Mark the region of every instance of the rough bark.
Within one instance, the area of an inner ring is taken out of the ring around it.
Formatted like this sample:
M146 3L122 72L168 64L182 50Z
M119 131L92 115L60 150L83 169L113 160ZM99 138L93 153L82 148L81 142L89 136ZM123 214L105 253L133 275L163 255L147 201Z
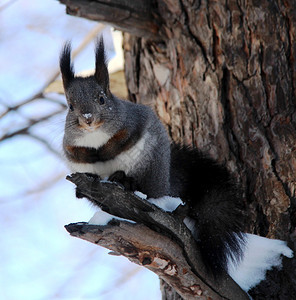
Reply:
M165 8L160 14L167 20L166 24L167 38L159 43L125 34L124 39L126 76L131 100L153 106L168 129L173 139L188 144L193 144L216 159L226 164L241 182L245 190L245 202L248 209L249 222L246 229L250 232L271 238L276 238L288 241L291 248L295 250L295 178L296 161L295 144L296 140L295 123L295 80L296 76L295 53L295 11L296 3L278 3L274 1L255 1L251 3L238 5L237 1L202 2L194 8L186 1L163 1ZM250 293L257 299L291 299L296 296L295 259L284 262L284 271L271 273L268 281Z
M111 183L101 183L99 178L81 173L77 173L67 177L72 182L76 184L79 197L85 197L110 214L137 222L137 225L117 220L105 226L91 225L84 223L69 224L65 227L72 235L105 247L121 255L138 264L142 265L156 273L185 299L221 299L248 299L248 297L232 279L225 273L217 280L207 272L201 260L199 251L189 231L183 222L185 207L180 207L175 214L167 213L157 207L116 185Z
M224 0L219 1L159 0L153 2L151 16L157 16L154 21L158 26L158 36L148 37L146 32L141 32L141 38L125 32L124 37L126 79L131 100L153 106L174 140L195 145L226 165L238 178L245 190L245 202L248 209L249 220L247 230L263 236L287 240L291 248L295 251L296 200L295 196L296 168L296 154L295 150L296 134L295 104L296 68L295 54L296 50L296 1L257 0L245 1ZM251 293L255 299L296 299L295 259L284 262L283 272L271 273L269 280ZM134 22L132 28L127 26L126 30L133 34L139 26Z
M133 224L126 222L117 220L106 226L90 225L87 223L75 223L64 226L71 235L104 247L112 251L108 254L115 255L121 255L127 258L132 262L147 268L157 274L161 278L165 278L174 287L173 291L178 290L181 295L186 299L196 299L196 295L200 294L202 299L207 299L212 293L207 291L207 287L197 285L195 277L190 270L190 267L182 255L182 249L168 238L151 230L147 227L141 224ZM214 298L219 299L221 298L214 295ZM182 273L186 273L185 277Z

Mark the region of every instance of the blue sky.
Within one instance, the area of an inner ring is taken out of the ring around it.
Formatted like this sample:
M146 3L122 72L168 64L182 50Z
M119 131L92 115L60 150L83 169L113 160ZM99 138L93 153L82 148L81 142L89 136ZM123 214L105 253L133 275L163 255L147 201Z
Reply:
M110 256L107 250L78 239L69 236L63 226L71 222L88 221L96 211L84 200L76 199L73 185L64 179L69 172L62 158L61 144L65 114L63 106L65 100L63 96L52 93L46 95L46 99L34 99L19 109L7 112L7 107L12 107L26 101L41 91L59 74L58 61L60 50L65 41L72 40L73 49L84 49L77 54L74 67L78 71L93 69L93 39L103 27L98 23L65 15L65 7L57 1L51 0L36 1L32 0L0 1L1 32L0 37L0 116L0 138L27 126L33 120L52 115L49 119L30 128L30 135L18 135L0 142L0 226L1 230L0 241L1 245L0 252L1 267L0 278L0 299L14 300L65 299L136 299L140 300L160 299L158 279L152 272L131 263L125 258ZM111 39L111 29L105 29L105 35ZM110 56L114 56L114 52L110 51Z

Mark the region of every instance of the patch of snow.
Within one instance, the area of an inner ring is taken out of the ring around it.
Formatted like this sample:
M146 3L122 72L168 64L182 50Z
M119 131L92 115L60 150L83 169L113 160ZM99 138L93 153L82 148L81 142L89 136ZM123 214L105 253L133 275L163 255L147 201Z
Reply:
M122 221L127 221L131 223L135 223L134 221L118 217L115 216L103 211L103 210L99 209L101 210L96 211L92 218L88 221L89 224L94 225L106 225L113 219L119 220Z
M87 119L92 117L92 113L85 113L84 115L83 113L83 117L85 117Z
M109 178L110 177L105 177L101 180L99 181L102 183L113 183L113 182L108 180Z
M181 199L176 197L166 196L162 196L164 197L156 198L149 198L148 201L153 204L157 206L165 211L170 212L174 211L179 205L183 205L183 203Z
M134 194L140 198L146 200L147 199L147 195L146 195L139 191L135 191Z
M283 255L289 258L293 258L293 252L287 245L285 241L270 239L251 234L245 234L246 242L244 255L241 261L235 263L229 256L228 263L228 273L238 284L243 290L247 291L258 284L261 281L265 279L266 271L271 269L274 267L281 268L282 264L282 257Z
M189 217L185 217L183 221L183 222L190 231L191 232L194 237L195 235L196 228L196 224L195 220Z

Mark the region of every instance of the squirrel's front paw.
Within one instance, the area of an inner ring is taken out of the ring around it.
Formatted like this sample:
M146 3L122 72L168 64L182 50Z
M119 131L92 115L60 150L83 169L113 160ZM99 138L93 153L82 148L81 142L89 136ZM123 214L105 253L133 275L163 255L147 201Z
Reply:
M129 177L127 176L124 171L117 171L111 175L108 179L109 181L118 183L123 186L126 190L133 191L137 190L136 189L136 183L134 179L135 178Z

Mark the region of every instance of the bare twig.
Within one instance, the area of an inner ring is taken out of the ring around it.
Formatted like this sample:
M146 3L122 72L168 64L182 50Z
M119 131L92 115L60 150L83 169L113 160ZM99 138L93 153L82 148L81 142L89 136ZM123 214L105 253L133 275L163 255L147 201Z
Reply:
M56 115L64 111L64 108L62 108L52 113L41 118L35 119L29 119L28 121L28 125L21 128L10 133L7 133L0 137L0 142L7 139L11 138L17 135L31 135L30 130L33 126L47 120Z
M37 99L44 98L44 96L42 92L38 92L38 93L28 99L23 101L16 105L12 106L7 106L7 109L0 115L0 119L1 118L8 114L9 112L18 110L19 108L36 100Z

